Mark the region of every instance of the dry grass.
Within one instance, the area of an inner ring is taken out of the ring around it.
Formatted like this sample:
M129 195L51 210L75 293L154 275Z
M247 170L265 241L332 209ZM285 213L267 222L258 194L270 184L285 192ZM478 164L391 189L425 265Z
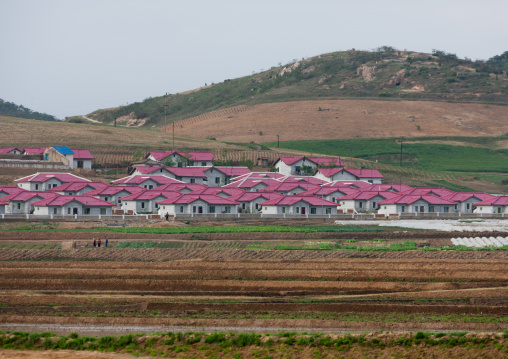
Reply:
M179 134L202 138L213 137L220 141L243 142L269 142L277 140L276 135L280 135L280 141L318 139L406 137L441 136L493 136L508 133L508 112L506 107L480 104L464 104L439 102L348 100L334 100L332 101L305 101L263 104L248 107L248 110L236 111L232 113L222 110L179 122L177 126Z

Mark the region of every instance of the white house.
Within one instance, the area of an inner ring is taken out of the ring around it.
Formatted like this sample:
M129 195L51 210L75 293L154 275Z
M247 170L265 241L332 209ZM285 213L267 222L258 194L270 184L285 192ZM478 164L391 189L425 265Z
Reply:
M181 181L176 179L161 175L154 176L146 175L144 176L135 175L126 177L111 182L116 185L126 185L139 186L146 189L153 189L160 186L165 185L176 183L180 184L184 183Z
M91 182L90 180L68 173L37 173L32 175L21 178L15 181L19 187L29 191L43 191L60 186L65 183L76 182L74 183L85 182Z
M238 211L241 213L260 213L262 208L261 203L268 201L272 199L282 198L284 195L277 193L255 192L246 192L239 194L229 198L234 200L240 204Z
M181 194L177 192L167 192L155 190L146 190L141 192L135 193L121 198L121 209L126 213L132 213L136 214L145 213L156 213L158 210L158 202L174 197L180 196Z
M188 152L176 151L151 151L146 158L154 161L163 162L166 166L175 167L184 167L189 166L204 167L208 167L213 165L213 161L215 161L215 156L211 152L203 151L192 151Z
M70 183L65 183L59 186L49 189L49 191L63 195L83 195L88 192L102 188L108 187L107 183L99 182L68 182Z
M91 170L94 158L90 151L85 149L72 149L70 150L74 153L73 158L73 166L72 168L76 169L80 169Z
M496 213L504 214L508 213L508 196L496 196L498 197L491 198L475 203L476 209L474 209L474 213L483 213L487 214Z
M183 194L177 197L170 198L166 200L159 202L159 213L161 217L165 216L167 214L172 216L180 214L193 214L197 215L202 214L218 214L222 213L227 214L233 214L238 213L238 209L239 203L230 199L211 194L194 194Z
M312 175L315 171L318 166L343 167L343 163L339 159L330 157L317 157L295 156L282 156L276 161L274 165L278 172L282 174L289 175Z
M6 212L6 206L8 206L8 203L6 202L0 201L0 215L5 214Z
M400 194L396 196L379 202L377 204L380 208L377 213L386 215L400 213L454 213L458 212L458 207L457 203L434 195L410 195Z
M488 200L492 199L496 199L496 196L489 194L485 193L467 192L458 192L451 195L445 196L442 198L458 203L458 213L473 213L473 211L476 207L477 203Z
M14 148L0 148L0 154L20 154L22 153L22 149Z
M34 210L33 215L91 215L95 216L100 215L112 215L112 208L114 204L89 196L70 196L64 195L46 199L31 203Z
M359 191L339 198L338 201L341 205L341 210L344 212L376 212L379 208L379 202L398 196L398 194L393 192L387 191L380 192L372 191Z
M0 186L0 198L13 194L19 193L20 192L25 191L24 189L16 186Z
M121 206L122 201L121 199L126 196L144 191L146 190L142 187L136 186L124 186L120 185L116 186L111 185L107 185L106 187L99 188L95 190L86 193L87 196L92 196L99 199L115 204L117 206Z
M334 169L319 169L316 173L316 178L325 179L332 181L364 181L368 182L372 184L382 183L383 175L376 169L348 169L342 168L337 171Z
M5 213L10 214L27 214L31 213L32 209L31 204L38 201L49 198L54 198L59 196L58 194L50 192L36 191L23 191L21 192L2 197L2 202L8 203L5 209Z
M334 215L337 214L337 208L338 204L315 196L291 196L293 195L272 199L261 203L263 214L290 214L311 215L330 214Z

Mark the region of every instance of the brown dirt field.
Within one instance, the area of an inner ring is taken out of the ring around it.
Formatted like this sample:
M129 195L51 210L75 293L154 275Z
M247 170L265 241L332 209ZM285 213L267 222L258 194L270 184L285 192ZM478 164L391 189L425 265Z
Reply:
M347 138L413 137L428 136L486 136L501 135L508 132L508 112L504 106L476 104L463 104L440 102L349 100L331 100L329 101L304 101L264 104L248 106L248 110L235 112L232 116L229 112L223 110L217 113L210 113L179 122L179 134L202 138L213 137L220 141L243 142L262 142L275 141L278 133L282 141L297 140ZM259 136L259 131L263 131L263 136ZM416 117L414 122L410 116ZM320 106L324 111L318 111ZM420 125L420 130L415 126Z

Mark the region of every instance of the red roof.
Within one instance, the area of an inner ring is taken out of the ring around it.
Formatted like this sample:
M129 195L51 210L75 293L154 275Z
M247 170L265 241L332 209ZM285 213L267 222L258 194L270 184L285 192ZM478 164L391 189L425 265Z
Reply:
M315 184L295 182L282 182L284 183L274 184L258 191L267 192L288 192L298 188L302 189L303 191L307 191L312 189L316 190L320 188L320 186Z
M133 176L129 176L112 182L114 184L127 184L138 185L148 180L152 180L159 185L164 185L173 183L177 183L181 184L184 182L165 176L161 175L155 176L148 176L137 175Z
M163 166L136 166L135 169L136 170L142 174L150 174L154 172L159 171L160 173L160 170L166 168Z
M90 160L94 159L93 155L91 154L89 150L85 149L71 149L72 153L73 151L74 153L73 159L81 159L85 160L86 159L90 159Z
M151 189L153 190L146 190L125 196L121 198L122 201L126 201L147 200L151 200L158 197L170 198L182 195L178 192L160 191Z
M47 148L24 148L24 153L28 155L38 155L43 154L46 149Z
M324 184L323 187L332 187L343 188L347 187L352 188L359 188L370 187L372 184L368 182L364 181L347 181L341 180L339 181L335 181L328 184Z
M108 195L106 196L113 195L114 195L122 191L125 191L131 193L135 193L140 192L146 190L143 188L138 186L126 185L107 185L104 187L95 189L86 193L85 195L91 196Z
M421 199L433 205L456 205L457 203L452 201L441 198L434 195L411 195L399 194L394 197L378 202L379 205L386 204L411 204Z
M171 172L172 173L176 176L185 177L202 177L206 178L206 176L202 167L165 167L167 171Z
M201 200L209 204L216 205L238 205L239 203L235 201L228 198L224 198L217 195L211 194L194 194L191 193L187 194L183 194L177 197L172 198L158 202L158 204L187 204L192 203L198 200Z
M23 192L14 193L10 195L3 197L2 196L2 201L16 201L25 202L37 197L42 199L49 198L58 197L59 195L55 193L42 191L21 191Z
M155 190L166 191L179 192L185 189L190 189L188 190L194 191L203 189L207 188L205 185L196 183L171 183L173 184L163 185L155 188Z
M383 175L376 169L345 169L344 167L343 171L348 172L358 178L383 178Z
M215 167L215 165L213 168L227 175L228 176L235 177L248 174L251 173L250 169L247 167L231 167L219 166Z
M0 194L4 193L7 195L21 192L26 191L25 189L15 186L0 186Z
M203 151L192 151L188 153L189 158L193 161L215 161L215 156L211 152ZM161 161L168 156L175 153L182 157L186 157L186 153L179 151L150 151L150 155L157 161Z
M5 154L10 152L14 150L18 150L18 151L22 152L22 150L17 148L0 148L0 153L4 153Z
M400 192L407 191L413 189L412 187L402 184L373 184L371 185L360 188L362 189L359 190L364 191L383 191Z
M205 187L205 188L192 192L192 194L212 194L216 195L223 194L227 195L228 197L245 193L246 191L239 188L235 188L213 187Z
M275 184L279 184L280 182L274 179L269 178L263 179L248 178L243 180L242 180L231 183L225 186L222 187L227 188L248 188L246 189L252 188L261 183L266 185L263 187L266 187Z
M283 197L283 195L278 193L249 192L245 192L243 193L232 197L230 198L238 202L252 202L252 201L261 197L265 199L265 200L269 200Z
M92 182L89 180L72 174L66 173L37 173L32 175L21 178L15 181L16 182L24 183L25 182L45 182L51 179L55 178L63 183L74 182Z
M62 206L72 201L76 201L82 204L86 207L94 207L115 206L115 204L93 197L89 196L78 196L66 195L62 195L56 197L43 199L43 200L32 203L31 205L35 207L36 206L44 207L49 206Z
M352 188L348 187L321 187L315 190L311 190L304 192L303 192L298 195L309 195L324 196L328 196L334 193L337 193L341 195L339 196L344 196L348 194L357 193L360 191L357 189Z
M428 195L426 194L442 197L448 196L457 193L453 191L445 188L440 188L420 187L416 187L418 188L413 188L407 191L401 192L402 193L408 195Z
M96 189L103 188L109 186L105 183L101 182L68 182L70 183L65 183L59 186L51 188L52 189L47 190L53 192L76 191L79 191L87 187L87 186L93 188L91 189Z
M339 204L314 196L287 195L280 198L274 198L260 204L260 205L265 206L269 206L273 205L277 206L284 205L293 205L301 201L305 202L311 205L320 206L335 207Z
M309 183L317 185L322 185L328 183L327 181L316 178L312 176L288 176L285 178L280 180L284 183Z
M291 165L304 158L304 156L282 156L278 158L278 162L279 160L283 162L287 165Z
M375 191L358 191L360 192L353 193L340 197L340 200L368 200L377 196L379 196L385 199L393 198L394 197L398 196L398 194L393 192L387 191L383 191L379 192Z
M463 202L469 199L474 198L478 200L479 201L483 201L496 198L496 196L487 193L465 192L458 192L447 196L443 196L443 198L453 201L458 202Z
M492 206L496 205L500 206L504 206L508 205L508 196L498 196L492 198L486 199L482 201L475 203L475 206L479 206L492 205Z
M1 205L5 206L9 204L6 202L0 201L0 205Z
M316 172L320 172L323 176L330 178L331 177L342 170L342 168L318 168Z

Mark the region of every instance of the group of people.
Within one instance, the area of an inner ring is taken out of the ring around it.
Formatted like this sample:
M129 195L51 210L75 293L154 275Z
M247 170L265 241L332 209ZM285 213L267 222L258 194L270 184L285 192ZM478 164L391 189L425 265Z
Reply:
M101 240L99 237L97 241L94 237L93 239L93 247L101 247ZM108 247L108 240L106 237L105 242L105 247Z

